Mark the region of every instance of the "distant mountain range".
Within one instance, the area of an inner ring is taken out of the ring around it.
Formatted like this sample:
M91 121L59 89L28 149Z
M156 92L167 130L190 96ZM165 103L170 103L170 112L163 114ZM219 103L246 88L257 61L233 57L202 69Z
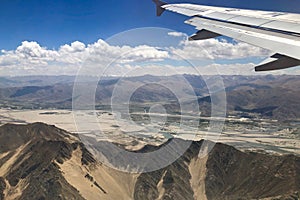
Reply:
M138 174L133 174L117 171L99 163L80 141L77 136L55 127L40 123L25 125L16 125L8 124L0 127L0 199L54 199L127 199L146 200L161 199L184 200L197 199L201 200L258 199L300 199L300 158L293 155L279 156L256 153L247 153L241 152L234 148L220 143L214 145L212 150L205 158L198 158L202 145L213 145L213 143L206 141L195 141L181 157L171 165L153 172ZM135 153L140 153L159 148L147 145Z
M288 75L276 76L269 75L267 76L222 76L227 97L227 102L228 114L236 112L253 113L263 117L267 117L280 120L294 120L300 118L300 106L299 102L300 96L300 76L286 76ZM163 77L158 77L147 75L140 77L128 77L124 78L112 77L108 77L102 78L98 85L96 93L96 105L103 106L110 104L113 93L116 86L121 87L125 92L130 88L138 88L131 97L130 101L135 104L145 105L148 103L155 103L159 102L165 104L175 110L179 106L174 106L178 101L178 97L187 100L196 95L203 115L210 116L210 94L207 86L205 80L213 84L216 77L212 76L203 77L191 75ZM72 106L72 94L75 77L69 76L50 76L40 77L4 77L0 79L0 102L3 107L42 108L57 108L61 109L66 108L70 109ZM88 84L99 80L94 77L81 77L82 84ZM185 89L187 84L193 88L193 91ZM172 90L176 87L176 94ZM212 92L218 92L218 89Z

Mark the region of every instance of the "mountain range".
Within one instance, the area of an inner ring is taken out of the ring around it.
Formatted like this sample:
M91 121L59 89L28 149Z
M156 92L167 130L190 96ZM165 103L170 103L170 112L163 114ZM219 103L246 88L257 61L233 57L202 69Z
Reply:
M178 108L178 99L183 99L187 101L191 98L197 98L202 115L209 116L211 108L211 102L210 95L221 92L214 88L214 84L221 77L209 76L202 77L200 76L190 75L163 77L146 75L141 77L127 77L123 78L115 77L107 77L99 79L95 77L83 77L79 79L83 83L87 85L92 82L98 82L97 89L95 93L96 106L100 108L109 106L116 87L125 93L131 88L137 88L131 97L130 102L134 104L147 107L147 104L155 103L159 102L169 107L174 111ZM276 119L282 121L300 119L300 107L299 103L300 96L299 85L300 80L299 76L290 76L286 75L278 76L269 75L267 76L222 76L222 80L224 84L223 90L226 91L228 116L234 113L253 113L259 117ZM72 96L75 78L77 77L67 76L37 77L2 77L0 80L0 103L2 107L19 108L43 108L72 109ZM212 91L208 91L208 82ZM186 85L191 88L187 89Z

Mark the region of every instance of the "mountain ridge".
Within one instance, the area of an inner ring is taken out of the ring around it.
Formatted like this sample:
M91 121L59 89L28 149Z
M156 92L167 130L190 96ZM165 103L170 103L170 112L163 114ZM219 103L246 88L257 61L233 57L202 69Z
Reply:
M79 140L77 136L55 127L40 123L25 125L18 125L8 124L0 127L0 199L181 199L253 199L276 198L280 199L291 198L299 198L300 184L300 158L294 155L278 156L258 153L242 152L228 145L206 141L194 141L188 149L180 158L170 165L153 172L133 174L123 172L112 169L99 162L89 152ZM203 144L213 147L209 154L203 157Z

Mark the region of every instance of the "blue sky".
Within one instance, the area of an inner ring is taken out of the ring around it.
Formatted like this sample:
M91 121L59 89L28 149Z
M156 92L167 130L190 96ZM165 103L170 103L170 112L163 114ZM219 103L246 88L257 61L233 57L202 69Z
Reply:
M33 0L2 0L0 4L0 49L10 50L14 49L24 41L37 41L38 43L51 49L60 47L61 45L75 41L81 41L86 44L89 44L96 41L100 38L105 39L117 33L134 28L147 27L162 27L171 29L190 34L194 33L194 28L183 23L184 17L171 13L165 13L164 16L159 18L155 16L155 8L151 0L53 0L49 1ZM235 7L252 9L273 10L279 11L300 12L299 0L254 0L250 1L240 0L202 0L178 1L170 0L169 3L185 2L209 5Z

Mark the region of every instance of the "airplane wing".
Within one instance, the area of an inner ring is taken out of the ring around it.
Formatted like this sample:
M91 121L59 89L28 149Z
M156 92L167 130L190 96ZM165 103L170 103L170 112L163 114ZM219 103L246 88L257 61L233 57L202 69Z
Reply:
M277 12L239 9L197 5L193 4L170 4L157 0L152 0L156 3L157 9L157 15L160 16L165 10L170 11L190 17L185 23L195 26L198 31L188 39L193 40L200 40L218 37L218 36L223 35L260 47L271 50L275 54L255 68L256 71L265 71L283 69L300 65L300 14L293 13Z

